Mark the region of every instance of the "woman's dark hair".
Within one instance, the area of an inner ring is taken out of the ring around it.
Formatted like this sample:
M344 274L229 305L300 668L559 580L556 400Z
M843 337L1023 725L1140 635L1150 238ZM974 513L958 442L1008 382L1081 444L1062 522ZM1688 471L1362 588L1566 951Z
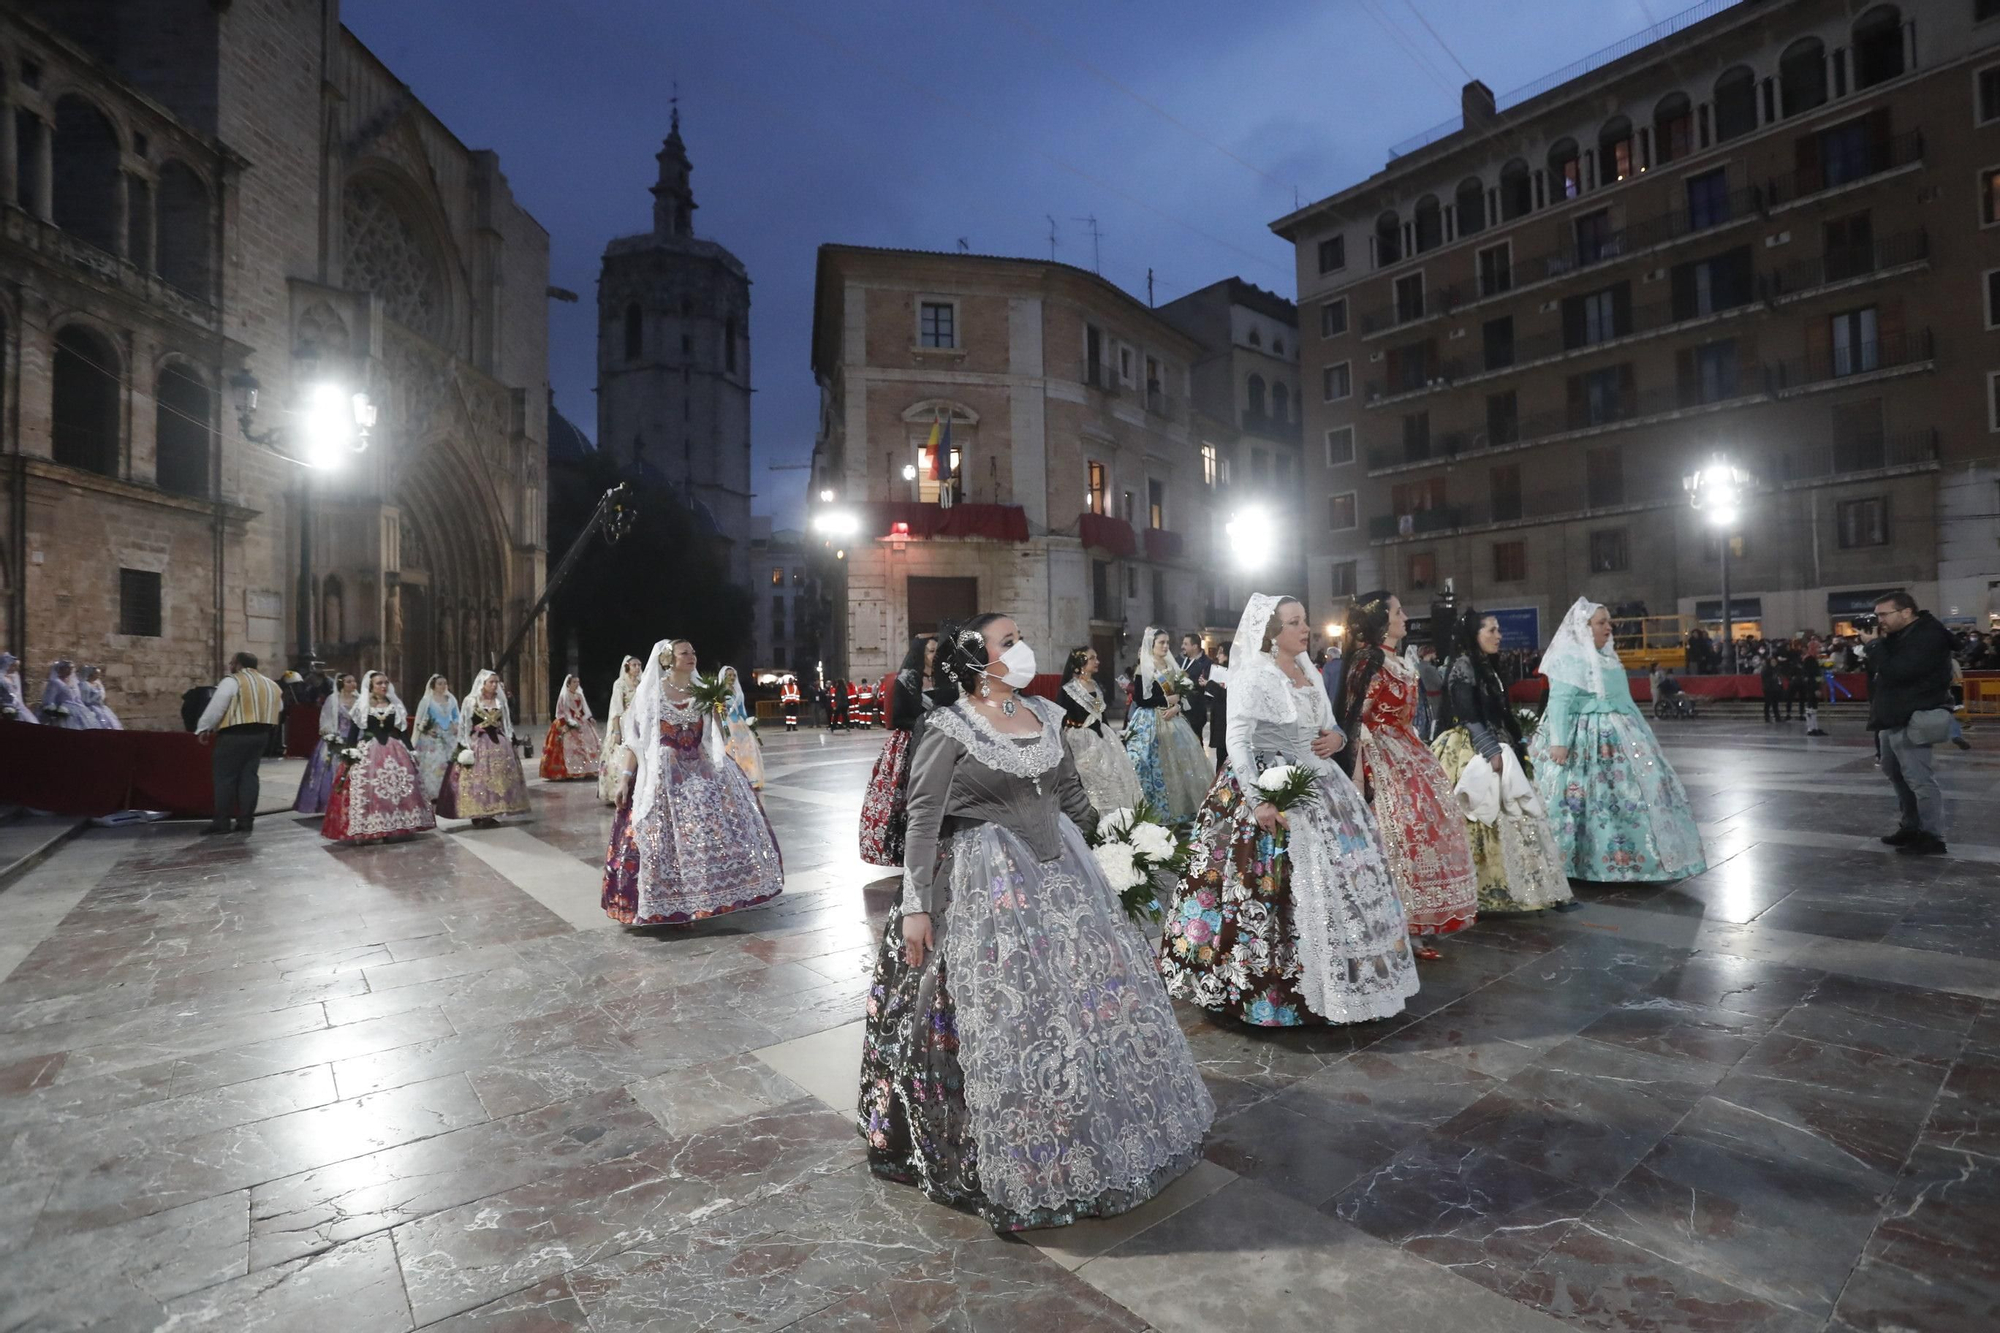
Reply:
M1390 590L1374 590L1359 597L1348 607L1343 638L1344 671L1341 678L1340 697L1334 703L1339 726L1351 740L1335 757L1351 775L1356 747L1352 738L1358 736L1362 709L1369 687L1384 661L1383 641L1389 619Z
M939 648L933 667L934 673L941 673L963 692L971 693L976 691L989 663L985 630L992 624L1008 617L1002 613L982 613L962 622L947 621L941 624L938 633Z
M1263 629L1258 647L1261 652L1272 652L1275 637L1281 628L1281 618L1283 609L1287 604L1302 605L1296 597L1283 596L1275 603Z
M1074 648L1066 655L1061 678L1064 685L1077 676L1092 650L1089 645Z
M1499 674L1497 657L1482 650L1477 642L1484 623L1494 616L1475 607L1469 607L1452 623L1450 642L1454 660L1447 664L1446 710L1452 715L1439 720L1442 727L1479 722L1501 733L1503 737L1518 747L1522 739L1518 722L1507 703L1506 687ZM1474 716L1460 716L1452 704L1451 674L1460 670L1460 660L1472 676Z
M912 637L899 671L904 672L914 672L919 683L924 672L926 645L936 640L937 636L933 634L921 634Z

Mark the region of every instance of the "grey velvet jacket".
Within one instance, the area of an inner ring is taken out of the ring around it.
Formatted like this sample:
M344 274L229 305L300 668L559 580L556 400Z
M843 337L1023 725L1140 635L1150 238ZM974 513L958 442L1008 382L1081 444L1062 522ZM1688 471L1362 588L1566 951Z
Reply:
M1042 722L1042 734L1033 738L1011 738L996 730L963 699L929 714L910 767L907 790L907 827L902 911L936 914L945 908L949 878L949 844L952 834L984 824L994 824L1018 836L1040 862L1055 861L1062 853L1061 822L1065 817L1087 833L1095 829L1096 817L1062 736L1062 710L1048 701L1023 696L1023 702Z

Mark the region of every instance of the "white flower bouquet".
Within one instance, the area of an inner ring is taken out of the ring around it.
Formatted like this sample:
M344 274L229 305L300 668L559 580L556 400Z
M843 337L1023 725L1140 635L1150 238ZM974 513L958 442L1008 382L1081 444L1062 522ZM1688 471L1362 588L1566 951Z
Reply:
M454 761L459 767L470 768L474 763L474 755L470 747L461 746L454 756Z
M52 705L43 710L46 715L59 719L66 718L72 714L68 706L58 705Z
M361 758L361 751L357 745L349 745L341 748L337 751L338 757L343 761L349 764L359 763Z
M1530 707L1523 705L1514 708L1514 716L1519 727L1521 736L1524 741L1532 738L1540 726L1541 715Z
M1277 765L1263 771L1257 776L1256 786L1261 797L1282 813L1315 792L1319 775L1312 769L1303 765Z
M1169 881L1187 869L1190 853L1190 842L1167 826L1148 802L1142 800L1136 808L1115 810L1100 821L1092 845L1094 858L1128 914L1136 920L1158 919L1162 878Z
M1194 687L1184 670L1176 666L1171 666L1156 673L1156 680L1163 690L1185 699L1191 695Z

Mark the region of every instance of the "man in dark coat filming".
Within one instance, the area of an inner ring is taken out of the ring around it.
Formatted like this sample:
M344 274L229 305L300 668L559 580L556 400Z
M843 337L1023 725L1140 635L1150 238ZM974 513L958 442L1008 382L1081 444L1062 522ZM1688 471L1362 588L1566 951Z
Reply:
M1869 729L1877 734L1880 767L1895 789L1900 805L1899 827L1880 840L1907 854L1920 855L1945 853L1943 797L1932 768L1932 746L1949 737L1951 720L1952 638L1931 612L1919 610L1907 592L1895 592L1880 598L1874 606L1880 633L1867 647L1866 664L1869 680Z

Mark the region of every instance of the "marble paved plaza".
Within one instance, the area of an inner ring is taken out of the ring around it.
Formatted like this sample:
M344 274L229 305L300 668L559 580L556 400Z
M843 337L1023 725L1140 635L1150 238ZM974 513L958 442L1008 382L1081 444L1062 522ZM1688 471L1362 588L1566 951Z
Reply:
M1709 841L1710 871L1673 888L1584 889L1585 911L1490 921L1447 943L1407 1015L1353 1029L1265 1035L1181 1011L1221 1114L1199 1167L1134 1215L1011 1239L868 1174L850 1119L866 973L895 882L856 861L856 810L880 736L771 738L767 804L787 856L787 893L773 905L694 929L626 931L599 914L597 869L610 820L589 786L535 786L535 817L494 831L456 827L399 847L331 848L304 818L267 816L252 838L199 838L190 824L88 831L0 895L0 1330L566 1331L661 1330L1365 1330L1372 1333L1580 1328L1718 1333L1991 1333L2000 1316L2000 749L1938 752L1953 807L1952 856L1912 861L1877 846L1893 804L1847 716L1827 742L1751 722L1662 725Z

